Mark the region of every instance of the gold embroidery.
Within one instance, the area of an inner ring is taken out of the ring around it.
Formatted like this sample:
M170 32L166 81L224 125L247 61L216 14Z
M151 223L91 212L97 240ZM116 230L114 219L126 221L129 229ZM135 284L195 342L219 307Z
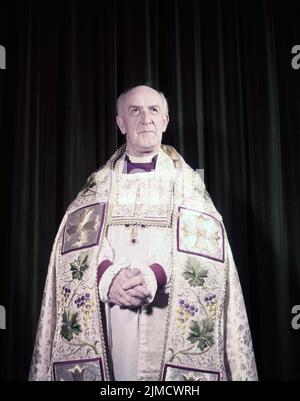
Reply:
M79 224L69 226L66 231L66 241L70 240L71 236L76 235L76 240L72 247L79 247L87 242L87 235L89 230L95 232L98 230L100 223L100 218L98 213L94 219L92 216L94 209L87 210L86 208L81 211L77 214L81 214Z
M201 213L183 209L181 212L180 223L180 232L181 246L183 246L183 250L198 253L203 253L215 257L220 257L222 252L222 229L219 223L210 216Z
M145 176L136 178L134 174L130 175L122 174L122 166L123 160L119 160L115 169L115 186L116 190L113 204L111 208L110 223L115 225L122 224L144 224L148 226L160 226L169 227L171 223L171 218L172 210L171 206L173 202L173 178L171 174L155 174L155 172L150 172Z

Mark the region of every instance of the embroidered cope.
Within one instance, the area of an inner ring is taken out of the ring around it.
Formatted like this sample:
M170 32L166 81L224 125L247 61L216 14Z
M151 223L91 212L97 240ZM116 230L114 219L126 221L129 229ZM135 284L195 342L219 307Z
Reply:
M141 171L143 160L130 160L130 169L124 170L126 159L125 146L118 149L105 166L90 176L85 186L68 208L59 228L51 254L30 374L30 380L173 380L205 380L257 380L256 366L247 316L237 272L221 217L214 206L199 175L188 166L174 148L163 144L156 158L147 161L147 166ZM135 310L109 304L108 293L112 280L122 268L139 268L151 294L145 305ZM100 265L103 269L99 275Z

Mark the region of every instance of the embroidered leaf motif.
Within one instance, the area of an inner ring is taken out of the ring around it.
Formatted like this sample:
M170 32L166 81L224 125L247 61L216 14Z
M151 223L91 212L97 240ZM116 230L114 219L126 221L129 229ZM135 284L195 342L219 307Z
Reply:
M75 381L84 381L84 375L85 371L87 368L87 366L82 367L82 369L79 365L75 365L75 367L73 368L68 369L68 372L70 372L72 376L74 382Z
M72 274L72 278L75 279L82 280L83 275L84 271L88 269L88 255L85 253L84 253L80 255L74 262L70 263Z
M184 381L201 381L201 379L200 378L196 378L193 374L189 375L182 374L183 380Z
M192 260L190 258L183 274L184 278L187 280L190 285L194 287L199 286L203 286L205 280L204 280L207 276L208 270L201 269L199 265L195 262Z
M211 319L207 318L199 321L191 321L190 327L190 331L189 335L187 339L192 343L194 343L198 342L197 346L199 347L202 352L205 348L212 346L214 343L213 333L214 327L213 321Z
M81 329L80 325L78 321L78 314L77 312L73 313L69 310L65 310L63 313L63 321L60 333L62 337L66 339L67 341L71 341L72 340L74 335L78 335L81 331Z
M83 187L82 190L83 195L96 185L95 176L93 173L92 175L88 177L87 181Z

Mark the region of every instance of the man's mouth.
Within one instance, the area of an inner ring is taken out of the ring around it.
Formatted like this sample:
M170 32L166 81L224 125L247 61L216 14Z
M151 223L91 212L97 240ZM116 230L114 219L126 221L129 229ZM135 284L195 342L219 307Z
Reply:
M155 131L153 130L142 130L144 131L139 131L139 134L144 133L155 133Z

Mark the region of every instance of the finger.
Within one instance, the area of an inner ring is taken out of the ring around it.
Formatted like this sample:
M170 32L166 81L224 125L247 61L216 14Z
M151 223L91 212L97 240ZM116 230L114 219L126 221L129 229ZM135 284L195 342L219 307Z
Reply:
M121 298L125 305L128 306L137 306L141 300L139 298L132 296L131 296L126 292L125 291L125 295Z
M137 307L143 303L143 300L137 299L139 298L132 297L130 301L124 299L120 300L121 306L124 306L129 308L132 307Z
M128 279L133 277L141 273L140 272L138 269L126 269L126 274Z
M125 307L134 309L138 307L144 303L143 300L141 300L137 298L135 298L135 301L131 303L126 301L123 299L110 298L110 303L117 305L121 307Z
M131 296L136 297L140 299L144 299L150 296L150 291L149 291L143 286L139 286L126 290L127 294L128 294Z
M132 297L138 298L140 300L144 300L147 296L142 293L138 292L135 288L131 289L130 289L126 291L128 295L129 294Z
M135 306L140 300L137 298L128 294L128 292L123 289L119 286L118 287L115 292L116 293L112 293L112 296L118 300L121 303L126 306L134 305Z
M117 289L127 282L132 276L128 276L129 272L129 269L123 269L113 278L112 283L110 288L113 290L115 290Z
M128 279L123 285L122 283L122 288L125 290L144 284L144 278L142 274L140 274Z
M119 304L127 306L131 305L132 301L131 297L120 287L116 289L111 293L111 297L117 300Z
M109 303L112 304L120 306L124 305L123 304L121 300L118 296L112 296L110 297L109 298Z
M126 301L123 297L117 296L115 296L110 299L114 304L121 306L125 306L127 307L131 305L131 303Z
M127 268L122 270L117 274L116 278L119 283L122 284L129 280L133 275L130 271L131 270Z
M145 297L148 297L150 295L150 291L148 289L145 285L139 285L133 288L135 290ZM129 291L128 289L127 292Z

